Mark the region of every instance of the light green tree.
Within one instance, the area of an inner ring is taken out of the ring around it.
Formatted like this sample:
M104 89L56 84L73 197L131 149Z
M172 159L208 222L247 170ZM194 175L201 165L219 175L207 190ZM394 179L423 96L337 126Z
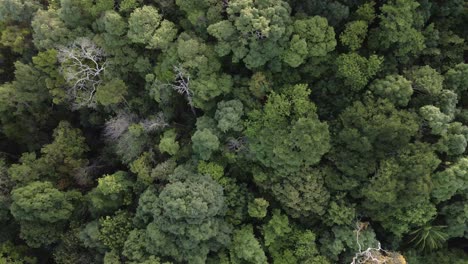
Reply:
M135 9L131 14L129 20L129 29L127 35L132 42L142 44L147 44L146 48L153 49L166 49L172 41L176 38L177 30L174 24L168 20L164 20L155 7L151 6L145 6Z
M397 106L405 107L409 102L413 93L413 89L410 82L401 75L388 75L382 79L378 79L371 83L369 89L376 95L384 99L387 99L393 103Z
M203 160L209 160L214 152L219 149L219 140L217 136L209 129L204 128L206 129L198 130L192 135L192 147L195 154Z

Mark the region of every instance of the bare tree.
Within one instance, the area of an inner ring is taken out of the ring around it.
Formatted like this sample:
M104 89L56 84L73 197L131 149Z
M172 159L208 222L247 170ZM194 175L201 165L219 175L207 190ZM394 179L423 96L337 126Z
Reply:
M195 115L195 112L193 102L193 94L191 90L190 89L190 76L182 66L178 65L179 66L174 66L173 69L176 75L175 80L173 84L171 84L172 88L182 95L185 96L192 111Z
M85 106L90 107L94 107L96 103L94 97L97 88L102 82L102 75L106 67L106 59L104 50L87 38L78 38L68 47L59 47L58 60L62 64L61 73L70 87L67 90L67 96L72 103L73 108L77 109Z
M128 128L137 119L135 115L131 114L132 113L121 112L116 116L112 118L105 123L104 133L103 133L106 138L112 141L117 140Z
M376 248L369 247L363 251L362 246L359 240L360 233L368 227L369 223L365 222L356 221L356 227L355 231L356 235L356 241L358 245L358 251L353 258L351 264L379 264L392 263L397 264L397 263L401 264L405 264L407 263L403 256L395 252L387 251L381 248L380 242L379 241Z
M142 126L147 133L151 133L152 132L161 130L168 126L170 126L169 125L165 119L164 114L161 112L156 115L156 116L152 118L148 118L141 121L140 120L140 125L142 125Z

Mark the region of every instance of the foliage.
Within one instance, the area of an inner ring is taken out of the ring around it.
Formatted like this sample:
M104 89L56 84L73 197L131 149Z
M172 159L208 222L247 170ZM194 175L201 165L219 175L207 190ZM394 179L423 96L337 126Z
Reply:
M103 244L112 250L120 251L123 247L129 233L132 227L130 215L124 211L117 211L112 217L108 216L99 219L99 223L100 227L99 238Z
M416 10L420 5L419 3L413 0L393 0L387 2L380 8L381 14L379 15L380 21L378 29L371 33L376 37L375 44L371 44L372 48L384 50L389 50L389 54L391 54L399 59L403 62L407 61L409 56L416 56L425 48L424 37L420 29L422 20Z
M170 155L174 155L178 152L180 147L178 142L176 140L177 133L173 130L169 130L165 132L161 138L159 145L159 150L163 153L167 153Z
M410 81L406 80L403 76L399 75L388 75L382 79L378 79L371 83L369 89L376 95L382 98L387 99L393 103L397 106L405 107L409 103L411 96L413 93L413 89Z
M17 221L21 223L21 237L32 247L39 247L43 245L48 245L54 242L59 238L60 232L60 224L69 219L73 213L74 207L73 200L79 198L79 193L73 192L64 193L58 190L49 182L37 182L32 182L25 186L14 189L11 194L12 202L10 209L13 216Z
M386 263L465 263L468 215L468 67L466 61L467 14L465 1L405 0L152 0L0 0L0 225L0 263L101 263L158 264L178 263L199 264L271 263L275 264Z
M412 246L422 251L432 251L441 248L448 237L444 230L444 226L435 226L427 225L413 231L409 233L412 238L408 242L412 244Z
M234 231L232 245L230 249L230 255L232 263L267 263L267 259L263 250L259 242L254 235L252 226L244 226L238 230Z
M375 55L371 55L368 59L363 57L356 53L350 53L346 54L341 54L337 59L337 76L343 79L344 83L352 89L355 90L359 90L363 89L374 75L379 72L383 59Z
M28 251L28 249L25 245L15 246L12 242L8 241L0 244L0 263L5 264L33 264L37 263L37 259L33 257L27 255Z
M230 228L223 220L225 205L222 187L211 179L209 176L194 175L187 171L180 169L172 176L177 177L177 173L185 174L187 178L182 181L176 181L169 184L162 190L158 197L154 197L155 201L153 206L148 207L148 213L152 214L153 220L146 228L146 234L149 239L145 249L150 253L155 255L170 256L179 261L185 260L194 263L203 263L207 255L211 251L218 251L220 243L226 245L229 241Z
M329 52L333 51L336 45L335 34L333 27L329 26L327 20L324 18L319 16L315 16L308 19L296 20L293 25L294 29L293 34L290 41L289 48L283 55L283 59L290 67L297 67L305 62L305 60L309 58L318 58L326 56Z
M177 30L175 26L171 21L163 20L157 9L151 6L144 6L141 8L137 8L131 13L128 21L129 25L128 36L131 41L135 43L146 44L148 49L166 49L176 36Z
M226 102L222 101L218 104L218 108L215 114L215 118L218 122L217 126L222 132L226 132L229 130L239 131L242 130L241 118L243 114L243 107L242 103L238 100L232 100Z
M347 46L351 50L355 50L359 49L362 45L365 38L367 34L368 29L368 25L366 21L359 20L355 21L354 21L347 24L345 29L340 36L340 39L343 45Z
M115 173L110 175L105 175L98 179L98 185L86 195L90 204L90 210L92 214L97 215L103 215L111 213L116 210L123 205L127 205L131 203L131 198L132 194L131 189L133 184L128 178L127 172L119 171Z
M249 118L247 122L245 134L249 139L249 147L255 157L263 166L280 171L293 171L299 168L314 165L318 163L323 155L329 150L329 140L328 125L320 121L315 112L317 106L308 100L310 92L306 85L297 85L279 94L275 93L270 94L266 103L262 110L255 110L249 113Z
M263 218L266 216L267 212L267 208L269 205L268 201L262 198L256 198L251 202L249 202L248 208L248 212L251 217L259 218Z
M433 96L439 94L442 89L443 81L443 77L437 71L433 69L429 66L424 66L422 67L418 67L414 68L407 72L407 76L410 81L412 81L412 85L415 90L421 92L426 93Z
M274 59L280 56L291 33L289 28L292 22L289 14L291 10L287 2L281 0L263 1L258 2L250 1L235 0L230 2L226 9L228 20L223 20L211 25L207 29L210 35L214 36L218 41L216 48L217 53L222 56L232 53L232 61L235 62L243 61L248 69L252 69L260 67L270 62L273 63Z
M218 149L219 145L219 141L217 136L209 129L204 128L206 129L198 130L196 131L191 138L193 143L192 147L194 152L203 160L209 160L212 155L212 153Z

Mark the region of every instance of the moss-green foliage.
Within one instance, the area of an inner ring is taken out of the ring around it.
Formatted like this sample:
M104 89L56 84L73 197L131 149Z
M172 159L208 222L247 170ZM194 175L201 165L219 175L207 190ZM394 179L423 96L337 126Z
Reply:
M131 194L132 183L129 179L127 173L121 171L109 175L105 175L98 180L98 185L87 194L87 199L90 204L90 211L95 215L103 215L111 213L116 210L123 205L127 205L131 203L131 199L132 193Z
M336 43L335 34L333 27L329 26L325 17L315 16L308 19L296 20L293 25L294 30L290 42L289 47L283 55L283 59L290 67L297 67L302 64L303 64L306 59L311 58L313 59L323 57L335 49Z
M123 211L118 211L112 216L107 216L99 219L100 230L99 238L103 244L112 250L120 251L123 247L128 235L132 228L131 217L127 212Z
M269 205L268 201L262 198L255 198L253 201L249 202L248 208L248 212L251 217L259 218L263 218L265 217L267 213L267 209Z
M342 78L345 85L349 86L352 90L361 90L368 84L369 80L379 72L383 59L375 55L371 55L368 59L356 53L346 53L340 55L337 59L337 76Z
M327 124L319 120L315 112L317 107L307 99L311 91L305 85L296 85L279 94L273 93L271 94L262 110L255 110L250 113L245 134L250 138L249 146L255 157L263 166L280 171L293 171L299 168L314 165L319 162L321 158L329 149L329 134Z
M232 263L268 263L264 252L259 242L255 237L253 231L253 227L248 225L236 230L233 236L232 246L230 248L230 255Z
M321 264L363 262L465 264L465 242L468 237L468 65L466 61L466 3L461 0L436 1L432 0L153 0L0 0L0 263L204 264L272 263L277 264Z
M403 76L397 75L388 75L384 78L375 80L369 87L372 92L379 97L387 99L396 105L404 107L408 104L413 93L413 89L410 81L406 80Z
M180 148L179 144L176 140L176 136L177 136L176 132L173 130L169 130L165 132L161 138L159 145L159 150L163 153L167 153L170 155L174 155L178 152Z
M63 192L57 189L49 182L44 182L34 181L25 186L14 189L11 194L12 203L10 208L12 216L21 224L21 237L32 247L38 247L51 244L59 239L60 233L64 223L70 218L73 212L74 208L73 200L79 198L80 194L76 192Z

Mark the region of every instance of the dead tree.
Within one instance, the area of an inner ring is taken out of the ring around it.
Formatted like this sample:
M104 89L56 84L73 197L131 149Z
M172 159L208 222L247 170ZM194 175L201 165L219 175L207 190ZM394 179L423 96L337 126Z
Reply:
M135 122L136 118L136 116L125 112L121 112L116 116L112 118L105 123L104 131L104 135L108 140L113 141L117 140L123 133L125 133L130 125Z
M106 59L104 50L87 38L79 38L73 42L70 46L59 48L58 59L61 64L61 73L69 86L66 92L68 98L71 102L74 109L85 107L94 107L96 103L94 98L97 88L102 82L102 75L106 67Z
M362 246L359 240L360 233L368 227L369 223L367 222L362 222L358 221L356 224L356 231L355 229L356 237L356 241L358 245L358 251L353 258L351 264L407 264L406 260L400 253L392 252L382 249L379 241L376 248L371 247L366 248L368 249L363 250Z
M140 123L145 131L145 132L149 133L162 130L163 129L169 125L166 120L163 113L161 112L155 116L151 118L143 119L145 120L140 121Z
M174 73L176 74L174 83L170 85L172 88L187 99L188 103L191 108L192 112L195 114L194 106L193 101L193 94L190 88L190 76L182 66L178 65L173 67Z

